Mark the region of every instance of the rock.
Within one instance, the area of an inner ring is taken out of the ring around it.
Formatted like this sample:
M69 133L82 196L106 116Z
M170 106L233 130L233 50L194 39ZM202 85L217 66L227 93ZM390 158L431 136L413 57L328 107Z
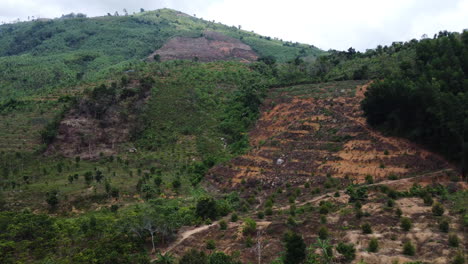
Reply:
M276 164L278 165L282 165L284 163L284 159L280 158L278 160L277 158Z
M137 149L135 148L132 148L128 149L128 152L132 153L136 153L137 151Z

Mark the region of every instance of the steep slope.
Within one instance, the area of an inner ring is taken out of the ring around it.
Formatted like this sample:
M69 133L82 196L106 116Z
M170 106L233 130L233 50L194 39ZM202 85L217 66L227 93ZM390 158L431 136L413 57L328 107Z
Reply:
M445 169L451 167L444 159L421 148L404 139L386 137L368 127L360 109L360 102L368 85L361 81L344 81L272 89L263 109L263 113L250 135L252 150L248 153L235 159L228 164L216 167L210 172L212 180L224 187L236 188L243 183L257 183L267 188L276 188L285 184L298 185L308 182L313 185L323 186L329 184L327 177L336 177L348 182L363 183L368 174L378 181L390 177L398 178Z
M196 38L176 37L171 39L155 52L149 56L149 60L154 60L155 56L159 56L161 60L165 61L169 60L180 59L198 60L204 62L220 60L239 60L245 62L251 62L257 60L258 56L253 51L251 47L234 38L228 37L220 33L211 31L204 32L202 37Z

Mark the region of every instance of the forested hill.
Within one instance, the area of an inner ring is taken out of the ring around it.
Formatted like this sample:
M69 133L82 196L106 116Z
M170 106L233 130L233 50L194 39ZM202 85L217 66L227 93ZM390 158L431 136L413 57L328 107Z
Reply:
M415 59L400 62L399 68L394 74L387 76L384 80L375 82L368 91L362 104L368 123L379 128L388 133L409 138L413 141L421 143L460 164L465 174L468 166L468 34L465 30L462 34L456 33L442 32L433 39L424 39L414 45Z
M313 46L273 39L240 29L240 26L227 26L214 21L206 21L171 9L162 9L154 11L142 12L137 14L121 16L108 16L89 18L83 15L69 15L56 19L42 19L29 22L0 25L0 87L0 98L4 99L13 98L24 95L49 94L52 88L61 87L67 87L67 89L84 81L92 81L101 79L113 72L119 72L131 69L133 63L145 58L164 45L169 38L176 37L200 37L206 31L215 31L239 40L248 45L260 56L274 55L280 63L292 60L297 57L304 58L314 58L324 52Z

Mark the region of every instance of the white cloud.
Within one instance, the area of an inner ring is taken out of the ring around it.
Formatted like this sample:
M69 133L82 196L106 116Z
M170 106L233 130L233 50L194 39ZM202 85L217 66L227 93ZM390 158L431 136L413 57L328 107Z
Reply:
M373 48L379 44L389 44L393 41L404 41L414 38L419 38L423 34L432 35L441 30L460 31L468 27L468 0L395 0L391 1L375 0L291 0L287 1L269 0L163 0L156 1L142 0L125 1L117 0L0 0L0 21L11 21L19 17L25 20L28 16L55 17L72 12L81 12L93 16L103 15L117 11L121 12L124 7L130 12L138 11L141 6L147 10L168 7L211 20L219 21L228 25L242 25L243 29L252 30L263 35L312 44L324 49L330 48L343 50L351 46L361 50L368 48Z

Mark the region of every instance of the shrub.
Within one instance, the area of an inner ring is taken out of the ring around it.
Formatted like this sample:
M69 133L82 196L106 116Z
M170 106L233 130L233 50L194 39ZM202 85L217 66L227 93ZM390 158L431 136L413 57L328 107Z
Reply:
M327 222L327 217L325 215L321 215L320 218L320 223L322 224L326 224Z
M195 249L191 249L191 250L185 253L179 261L179 264L195 264L193 263L202 264L208 264L208 258L204 252L203 251L199 251Z
M273 214L273 211L271 207L269 207L265 209L265 215L270 216Z
M425 205L429 205L427 206L433 205L433 201L434 203L433 199L430 194L426 193L423 197L423 201Z
M233 260L233 259L234 258L222 252L215 252L209 256L209 264L233 264L238 263Z
M289 212L291 216L295 216L296 212L296 207L294 204L290 206L289 211Z
M329 235L329 231L328 231L327 227L323 226L321 226L318 232L318 234L319 238L323 240L328 239Z
M226 230L227 228L227 224L225 220L221 220L219 223L220 230Z
M257 213L257 217L260 219L263 219L265 215L264 212L261 211Z
M231 222L237 222L238 220L238 215L235 213L234 212L231 216Z
M355 256L356 250L354 246L354 244L350 243L348 244L340 242L336 248L337 251L344 256L345 260L348 262L350 262L355 259Z
M370 223L365 223L361 226L363 234L370 234L372 233L372 229Z
M458 252L451 263L454 264L464 264L465 262L465 256L462 254L464 253Z
M449 229L449 224L448 220L444 219L439 223L439 229L441 232L448 233Z
M55 209L57 206L59 202L58 197L58 192L57 190L53 190L51 191L46 193L46 201L52 209Z
M399 219L401 217L403 213L401 209L399 208L397 208L395 212L396 215Z
M402 217L404 218L401 218L400 225L403 230L407 232L408 231L411 229L412 225L412 223L410 219L406 217Z
M213 239L209 239L208 241L207 239L206 245L206 249L213 250L216 248L215 241Z
M286 223L289 227L293 227L297 225L297 224L293 216L289 216Z
M302 263L306 256L306 245L302 237L296 233L291 231L290 231L285 234L285 235L283 239L284 245L286 249L286 252L284 258L284 264L297 264Z
M369 240L368 251L371 252L377 252L379 248L378 240L375 238L371 238L370 242Z
M432 208L432 212L434 216L442 216L445 210L443 206L439 203L435 203Z
M253 219L249 218L246 218L244 221L243 229L242 231L244 235L253 235L255 233L256 229L256 223Z
M387 206L389 207L393 207L395 205L395 201L393 199L389 199L388 201L387 199Z
M363 211L360 209L356 209L355 211L355 215L357 219L361 219L364 215Z
M251 236L248 236L245 241L245 245L247 248L251 248L253 246L254 242Z
M365 180L367 184L373 184L374 182L374 180L372 176L370 175L366 175Z
M450 234L448 238L448 245L451 247L458 247L459 245L459 239L457 235L455 234Z
M411 242L412 241L406 241L403 246L403 253L404 255L413 256L415 255L415 252L416 250L414 246Z

